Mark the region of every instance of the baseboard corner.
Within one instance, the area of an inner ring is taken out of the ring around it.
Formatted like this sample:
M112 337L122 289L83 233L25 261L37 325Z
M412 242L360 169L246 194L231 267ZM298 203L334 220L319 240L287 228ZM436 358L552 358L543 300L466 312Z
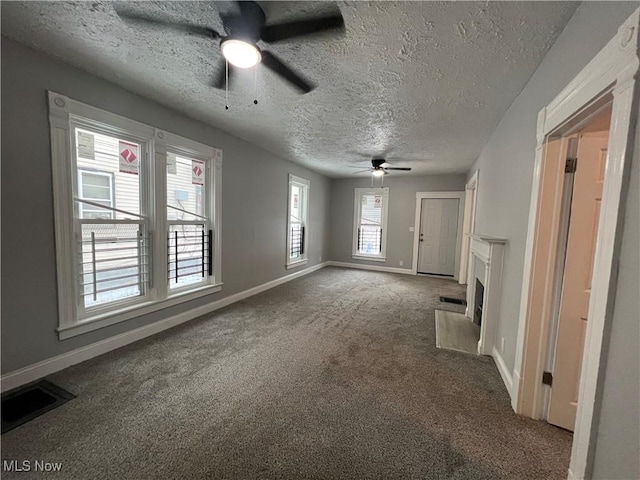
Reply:
M511 405L514 412L518 414L518 398L521 381L520 372L514 368L512 375L512 388L510 393L511 397Z
M494 347L493 348L491 354L509 394L513 400L513 380L512 375L499 351Z

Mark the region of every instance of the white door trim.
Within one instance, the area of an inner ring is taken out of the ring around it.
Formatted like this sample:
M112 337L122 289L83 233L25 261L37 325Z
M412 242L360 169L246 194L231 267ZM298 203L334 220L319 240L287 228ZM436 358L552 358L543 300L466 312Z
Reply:
M465 186L465 203L463 221L462 241L460 259L460 268L458 280L461 285L469 282L470 247L471 243L471 236L474 232L475 228L475 218L477 207L477 195L479 170L476 170ZM473 199L470 203L466 201L469 196Z
M580 390L569 474L569 478L590 478L597 430L596 406L602 397L604 361L602 354L605 329L609 328L615 299L617 272L624 211L624 202L628 189L628 179L634 147L634 134L638 111L638 90L636 77L640 69L640 60L638 56L640 13L639 8L622 25L615 36L551 103L541 110L538 116L537 142L525 257L515 367L513 377L515 383L512 404L517 412L521 412L525 402L534 402L533 417L538 419L542 413L542 389L538 389L535 398L520 398L524 382L538 382L538 378L521 378L526 362L533 361L524 348L529 346L535 358L545 358L547 343L527 336L532 254L535 242L535 228L543 149L545 139L607 92L613 93L613 110L607 163L596 247L589 315L580 383Z
M441 192L416 192L416 204L414 224L414 240L412 262L412 273L417 276L418 258L419 232L420 226L422 199L459 199L457 234L456 247L456 252L454 268L454 280L458 280L460 261L460 255L462 243L462 232L465 198L465 191L445 191Z

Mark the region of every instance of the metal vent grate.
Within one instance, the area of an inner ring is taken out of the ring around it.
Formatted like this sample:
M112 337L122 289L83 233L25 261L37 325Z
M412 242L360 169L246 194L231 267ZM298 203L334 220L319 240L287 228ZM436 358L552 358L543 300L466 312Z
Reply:
M12 391L2 396L2 434L7 432L45 413L62 405L76 396L44 379L38 382Z
M466 306L467 304L466 300L452 297L444 296L440 296L440 302L445 303L449 303Z

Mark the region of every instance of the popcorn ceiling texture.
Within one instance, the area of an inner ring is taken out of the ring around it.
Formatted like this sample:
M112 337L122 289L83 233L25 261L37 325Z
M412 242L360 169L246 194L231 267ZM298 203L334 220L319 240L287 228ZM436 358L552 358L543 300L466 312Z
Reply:
M352 166L366 166L370 157L383 155L395 163L413 167L412 174L465 173L472 165L494 129L577 7L578 2L351 2L337 4L326 2L262 2L269 24L341 9L347 27L345 37L318 36L306 41L291 41L265 46L319 85L311 94L300 95L265 69L258 68L258 106L254 105L254 70L241 72L230 96L230 109L225 112L225 93L209 86L222 59L217 42L164 29L126 24L117 15L112 2L2 2L2 33L37 50L41 50L136 93L261 146L285 158L334 177L352 176ZM187 20L223 31L215 2L119 2L129 10ZM217 2L225 10L233 5Z

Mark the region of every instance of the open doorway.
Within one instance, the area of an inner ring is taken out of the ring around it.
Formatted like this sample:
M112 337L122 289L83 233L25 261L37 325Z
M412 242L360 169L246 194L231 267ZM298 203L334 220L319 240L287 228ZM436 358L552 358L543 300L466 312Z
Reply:
M475 231L475 218L479 171L477 169L467 183L465 187L465 205L463 223L462 241L461 256L459 278L459 283L464 284L469 284L474 279L469 278L469 273L471 236Z
M543 419L573 432L578 406L578 399L589 324L593 313L590 309L598 236L600 232L602 197L609 147L610 127L613 111L613 96L609 91L545 136L541 149L538 195L536 202L536 219L527 302L526 344L530 347L523 361L522 379L516 411L534 418Z
M598 54L538 115L536 151L525 256L511 405L517 413L537 419L548 418L552 401L546 372L550 365L555 368L562 361L556 358L562 327L560 323L563 288L573 280L565 281L565 264L558 259L565 259L561 239L566 238L566 251L570 250L569 231L566 203L574 199L567 194L565 170L567 158L574 149L576 157L582 133L610 108L611 116L606 153L594 171L601 175L602 190L601 201L593 197L599 206L597 227L588 234L595 238L588 262L581 258L591 284L582 290L589 290L586 321L582 320L582 338L575 329L571 341L580 356L572 368L573 391L565 398L576 412L569 478L590 478L596 446L599 403L603 395L607 335L611 328L618 282L617 273L630 173L634 153L639 92L637 77L640 67L638 52L640 13L639 8L625 21L616 34ZM558 336L551 342L555 328Z
M558 179L558 198L561 198L558 227L558 241L555 253L549 251L549 257L555 257L556 271L553 287L549 333L548 356L544 375L545 417L549 423L573 431L575 424L581 368L587 328L593 269L606 162L612 109L608 98L608 104L597 110L584 126L577 125L578 132L562 135L560 142L561 154L557 159L561 164L564 157L564 175L543 175L543 191L548 191ZM545 168L554 174L556 158L545 158ZM554 152L552 147L547 152L554 157Z

